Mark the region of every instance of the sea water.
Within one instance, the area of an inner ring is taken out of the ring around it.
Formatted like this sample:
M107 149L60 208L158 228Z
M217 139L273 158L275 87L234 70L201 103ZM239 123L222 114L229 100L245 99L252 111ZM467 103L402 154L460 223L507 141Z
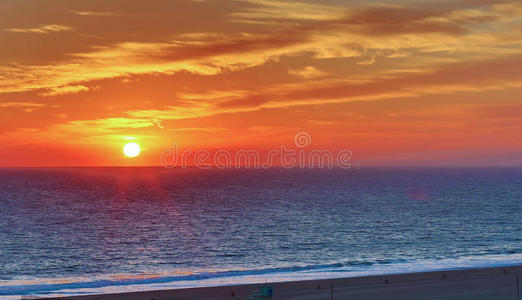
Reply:
M219 170L144 168L80 168L0 169L0 297L13 298L23 295L72 295L294 280L328 278L522 264L522 168L365 168L358 169L233 169Z

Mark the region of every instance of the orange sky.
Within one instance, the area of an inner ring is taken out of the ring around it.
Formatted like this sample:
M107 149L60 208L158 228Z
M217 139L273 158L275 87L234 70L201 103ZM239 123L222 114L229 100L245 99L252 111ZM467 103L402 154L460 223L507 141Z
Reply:
M190 149L255 149L262 151L292 144L295 133L305 131L311 134L314 148L351 150L355 161L365 164L522 164L522 2L495 0L416 1L308 0L297 1L253 0L178 0L174 1L100 0L26 0L0 1L0 166L158 165L161 152L175 143ZM132 140L141 144L142 154L135 158L125 158L121 151L123 145Z

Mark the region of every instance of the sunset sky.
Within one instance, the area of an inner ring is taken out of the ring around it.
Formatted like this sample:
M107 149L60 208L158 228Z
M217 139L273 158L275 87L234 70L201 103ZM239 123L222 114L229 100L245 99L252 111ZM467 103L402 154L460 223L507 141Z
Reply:
M0 5L0 166L57 166L158 165L160 154L174 143L189 149L255 149L262 151L293 144L296 132L307 131L312 137L311 148L352 150L354 160L363 164L522 165L522 1L479 0L417 1L310 0L294 1L255 0L178 0L174 1L100 0L79 1L61 0L1 0ZM143 152L133 159L122 155L122 146L130 141L139 143Z

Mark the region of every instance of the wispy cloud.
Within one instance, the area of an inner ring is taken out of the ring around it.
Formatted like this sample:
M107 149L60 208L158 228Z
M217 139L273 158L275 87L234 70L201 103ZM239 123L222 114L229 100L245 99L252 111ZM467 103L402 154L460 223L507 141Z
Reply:
M84 16L116 16L117 14L112 12L100 11L82 11L70 10L69 12L77 15Z
M479 92L489 90L495 90L522 86L522 70L522 61L522 56L515 56L508 59L484 61L472 63L459 63L436 70L410 74L404 76L376 78L363 82L358 83L333 81L320 81L316 84L310 82L307 86L297 85L284 85L278 88L274 87L268 90L255 92L245 97L237 98L216 105L227 109L236 108L241 109L256 107L278 107L295 105L375 100L412 97L430 94L450 94L458 92ZM491 76L492 72L496 76Z
M168 35L162 41L142 41L110 43L92 46L86 51L66 53L66 59L34 65L13 64L0 66L0 92L17 92L38 89L59 89L63 86L87 86L81 82L140 74L172 74L182 71L208 76L228 71L239 71L286 57L296 57L311 53L314 59L331 59L357 57L367 58L354 62L362 66L372 64L382 56L389 59L404 57L412 53L423 54L406 62L410 68L429 66L431 60L454 62L517 54L521 52L522 42L512 37L522 32L522 28L517 29L511 24L498 21L516 18L515 13L522 5L512 4L499 4L478 9L424 6L376 5L348 8L301 2L266 1L247 1L248 6L239 8L231 16L245 20L280 20L284 26L267 25L266 30L259 32L192 32ZM7 29L13 31L47 33L74 29L63 25L46 25L37 28L17 29ZM287 70L288 74L311 78L319 74L315 71L302 66ZM494 20L502 27L485 30L479 25ZM86 15L106 15L106 12L75 10L74 13Z
M273 24L274 20L300 20L298 21L309 20L315 21L324 20L333 20L338 19L345 14L345 8L333 6L293 1L263 0L242 0L245 2L252 4L252 6L245 8L238 12L231 13L230 15L233 21L250 23L256 19L261 24L264 20L268 24Z
M30 108L41 107L45 106L45 104L32 102L2 102L4 103L0 103L0 108L14 108L12 107Z
M42 96L54 96L68 94L73 94L81 92L89 91L90 90L88 87L81 85L72 85L68 86L52 87L49 91L39 94Z
M289 74L297 76L306 79L316 78L324 76L328 74L320 70L313 66L306 66L300 69L293 69L289 70Z
M42 25L38 27L28 28L8 28L4 29L4 31L20 33L31 33L46 34L59 32L74 31L75 29L74 27L63 25L53 24L49 24L51 25Z

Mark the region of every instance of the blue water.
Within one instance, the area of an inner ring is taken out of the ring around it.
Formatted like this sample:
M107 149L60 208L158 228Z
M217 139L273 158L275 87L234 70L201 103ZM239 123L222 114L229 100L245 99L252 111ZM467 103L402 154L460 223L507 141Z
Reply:
M522 264L522 168L365 168L354 170L283 169L253 170L217 170L142 168L64 168L60 169L0 169L0 295L11 297L18 295L68 295L88 293L115 292L259 282L355 276L377 274Z

